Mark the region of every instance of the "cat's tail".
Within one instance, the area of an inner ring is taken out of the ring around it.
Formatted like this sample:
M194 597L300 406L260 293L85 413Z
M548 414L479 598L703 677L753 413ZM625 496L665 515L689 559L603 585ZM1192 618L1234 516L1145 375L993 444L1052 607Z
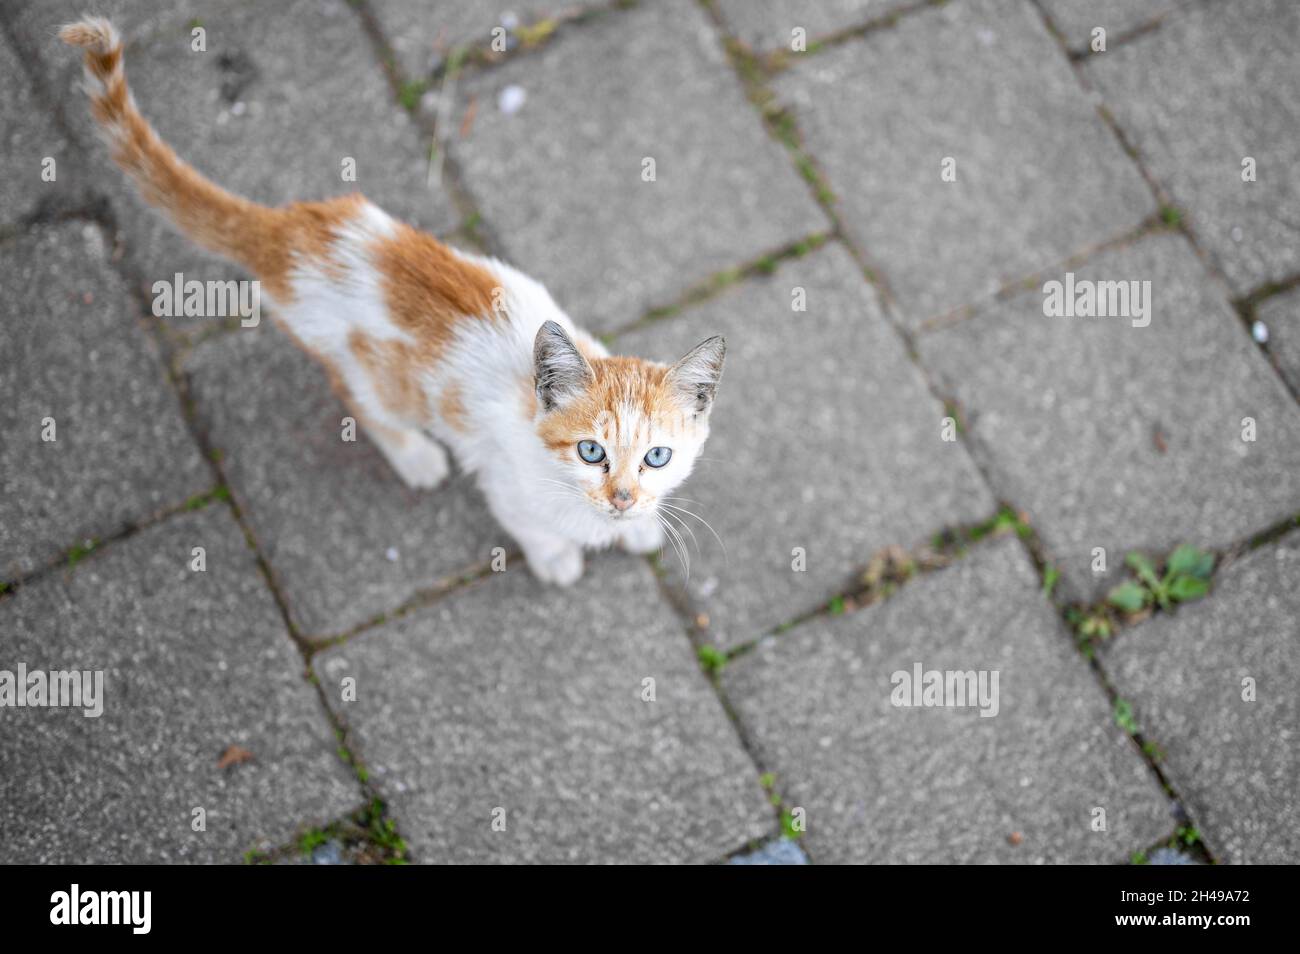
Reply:
M130 176L146 201L165 212L182 231L203 247L243 264L259 274L278 271L283 267L285 217L281 210L265 207L223 190L177 156L139 112L126 82L121 36L108 20L90 17L62 27L58 36L67 44L85 49L85 87L91 101L92 110L117 164Z

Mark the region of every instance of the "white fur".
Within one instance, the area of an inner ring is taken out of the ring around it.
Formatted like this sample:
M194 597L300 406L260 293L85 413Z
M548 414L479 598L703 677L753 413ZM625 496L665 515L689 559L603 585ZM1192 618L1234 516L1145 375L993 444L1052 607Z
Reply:
M654 552L665 543L657 503L689 474L708 430L703 422L686 433L660 433L636 408L624 408L591 437L605 445L612 470L624 479L638 481L638 502L623 516L585 492L599 487L604 471L577 458L558 460L537 435L537 418L527 416L525 396L534 383L533 346L539 327L553 320L589 353L607 355L605 347L570 321L541 284L497 260L457 252L460 257L489 271L500 283L505 320L461 321L441 361L422 380L430 424L399 418L382 403L370 376L348 347L348 333L357 328L376 341L411 338L390 320L369 250L375 239L393 234L394 221L376 207L370 207L343 232L331 258L344 264L344 273L305 265L293 275L293 300L277 308L280 319L302 343L338 367L362 418L376 425L368 431L403 481L415 488L432 488L448 474L447 456L434 439L450 448L462 470L474 474L495 518L520 545L535 576L546 582L569 585L582 575L584 549L620 544L634 553ZM460 431L438 415L439 397L450 387L457 387L468 425ZM662 469L638 468L646 451L658 444L673 448L672 460Z

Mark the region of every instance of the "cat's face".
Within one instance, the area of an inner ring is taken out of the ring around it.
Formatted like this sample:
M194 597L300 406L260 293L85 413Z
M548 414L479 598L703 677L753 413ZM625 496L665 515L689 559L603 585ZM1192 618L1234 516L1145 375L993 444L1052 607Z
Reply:
M584 499L596 512L615 522L649 515L689 475L708 436L708 420L723 365L725 343L721 337L707 339L672 367L629 357L585 358L560 326L548 321L538 332L535 347L536 389L539 409L538 432L569 492Z

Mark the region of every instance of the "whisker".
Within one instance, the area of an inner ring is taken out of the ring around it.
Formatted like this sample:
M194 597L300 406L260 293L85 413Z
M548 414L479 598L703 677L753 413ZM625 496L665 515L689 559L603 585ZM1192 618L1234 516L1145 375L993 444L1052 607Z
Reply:
M686 578L689 579L690 571L689 555L686 551L680 536L661 514L655 513L656 517L668 533L679 560L682 563Z
M699 515L685 508L669 504L662 504L660 505L672 511L692 517L702 523L710 532L723 550L724 556L729 562L729 557L726 546L716 531L709 522Z
M696 547L698 553L702 556L702 552L697 538L690 526L683 521L669 509L665 511L664 516L676 520L691 538Z

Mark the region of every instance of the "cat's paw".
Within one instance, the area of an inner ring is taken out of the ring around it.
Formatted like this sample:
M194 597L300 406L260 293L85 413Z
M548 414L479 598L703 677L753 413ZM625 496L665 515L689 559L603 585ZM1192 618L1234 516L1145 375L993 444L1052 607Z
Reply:
M580 547L573 545L543 552L526 551L525 555L530 569L536 578L542 582L563 586L571 585L581 578L584 567L583 555Z
M435 442L421 434L408 434L402 446L388 451L387 457L400 478L411 489L431 489L438 486L450 474L450 464L446 451Z
M647 517L629 523L620 535L619 541L623 549L631 553L644 555L658 552L663 548L665 541L663 527L652 517Z

